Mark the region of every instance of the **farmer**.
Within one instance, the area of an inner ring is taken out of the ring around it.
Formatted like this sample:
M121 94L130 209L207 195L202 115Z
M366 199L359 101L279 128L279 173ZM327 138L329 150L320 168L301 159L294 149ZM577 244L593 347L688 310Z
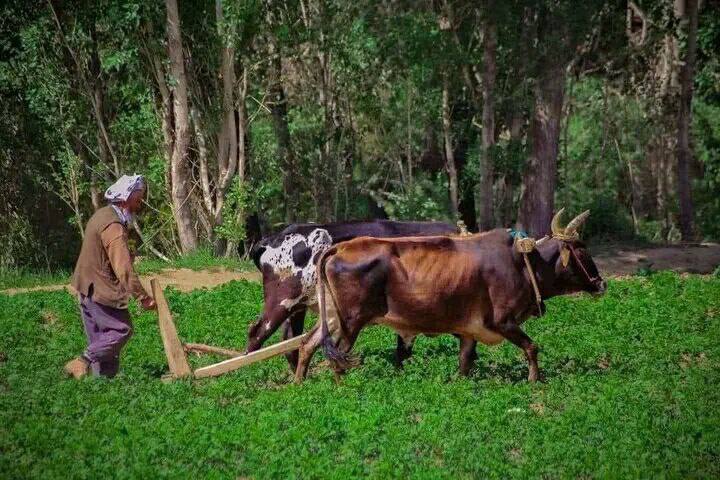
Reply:
M134 296L145 310L156 309L155 301L145 290L133 268L131 255L128 246L128 227L134 216L141 211L146 190L145 179L140 175L124 175L105 192L109 205L97 210L87 223L81 250L71 282L72 287L78 292L81 313L88 342L88 347L83 354L67 363L64 372L78 380L91 372L95 376L113 377L118 371L120 352L132 334L132 325L128 309L129 295Z

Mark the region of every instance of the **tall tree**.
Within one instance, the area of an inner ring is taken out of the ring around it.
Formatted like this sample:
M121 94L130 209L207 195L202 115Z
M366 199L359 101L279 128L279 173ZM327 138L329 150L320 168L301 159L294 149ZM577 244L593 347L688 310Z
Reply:
M455 160L452 133L452 128L448 72L443 75L442 94L442 100L441 113L443 129L443 139L445 151L446 168L448 176L449 192L451 211L452 218L458 218L458 206L459 202L458 189L458 174Z
M171 90L173 99L172 151L170 161L170 189L174 216L183 253L187 253L196 249L198 245L197 232L193 223L193 217L189 198L191 194L190 184L189 155L190 132L187 81L185 70L183 46L177 0L166 0L168 53L170 60L170 67L172 78Z
M495 145L495 87L497 72L496 58L497 40L497 31L493 16L493 0L487 0L485 7L483 26L484 39L483 54L482 93L483 100L482 113L482 139L481 162L480 197L481 208L480 213L480 230L489 230L495 226L494 215L494 198L493 194L494 172L493 149Z
M697 43L698 17L698 0L675 0L676 7L681 4L681 8L676 8L676 13L680 15L686 32L687 42L685 56L680 74L680 99L677 117L677 141L676 148L677 170L677 185L679 201L681 237L683 241L691 241L693 236L693 207L689 167L692 158L690 125L692 120L692 105Z
M246 124L246 115L245 104L248 87L248 73L239 54L237 54L235 44L244 45L249 38L244 33L248 30L239 24L245 19L225 18L223 1L215 0L215 12L220 58L217 74L221 81L216 90L211 88L208 94L207 82L195 80L192 84L192 99L191 118L198 150L197 154L199 165L198 173L202 202L206 220L207 237L210 242L215 244L215 249L218 254L225 253L226 249L225 238L215 236L215 230L224 223L223 215L227 194L237 173L241 186L245 179L245 166L247 153L245 148ZM220 108L212 108L212 104L217 101L216 97L220 97L221 103ZM200 74L207 70L206 65L199 65L194 68L200 70ZM216 113L219 118L203 118ZM211 126L219 125L215 133ZM218 138L216 143L212 142L212 137ZM214 162L210 161L214 151Z
M283 192L285 208L285 222L290 223L298 220L299 201L298 166L291 139L288 121L288 102L283 81L283 62L281 45L275 30L281 28L280 12L275 10L273 2L267 2L266 22L271 31L266 35L267 57L266 81L269 99L268 103L270 110L277 143L277 152L282 173Z
M536 39L534 93L534 110L530 121L531 150L526 167L518 224L534 236L541 236L549 233L554 207L554 198L557 182L557 166L567 67L583 49L579 48L586 41L591 29L596 25L603 1L590 1L580 4L570 1L553 2L541 0L536 5L532 20Z

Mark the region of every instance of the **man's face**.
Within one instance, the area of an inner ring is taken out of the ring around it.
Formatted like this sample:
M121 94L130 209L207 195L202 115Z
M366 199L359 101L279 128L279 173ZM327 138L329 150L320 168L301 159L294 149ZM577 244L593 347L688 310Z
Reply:
M145 197L146 192L146 188L144 185L142 188L131 193L126 203L127 208L130 212L135 215L140 213L144 207L143 201Z

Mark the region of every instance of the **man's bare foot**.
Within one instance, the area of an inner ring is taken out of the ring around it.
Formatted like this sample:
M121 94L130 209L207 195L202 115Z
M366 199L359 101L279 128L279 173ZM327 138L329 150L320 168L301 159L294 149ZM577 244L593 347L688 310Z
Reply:
M80 379L87 375L89 370L89 364L85 359L81 357L77 357L66 364L64 368L64 372L69 376L72 376L75 380Z

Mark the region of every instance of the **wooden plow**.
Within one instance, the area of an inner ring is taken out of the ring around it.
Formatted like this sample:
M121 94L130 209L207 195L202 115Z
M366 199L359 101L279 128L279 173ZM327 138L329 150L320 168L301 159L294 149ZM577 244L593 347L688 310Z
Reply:
M307 334L301 335L258 350L248 354L233 350L201 344L188 343L183 346L180 340L168 305L161 287L157 279L151 279L151 286L157 306L159 321L159 327L172 379L190 377L201 378L218 376L257 362L298 349ZM221 362L196 369L192 371L188 362L186 353L192 351L214 353L232 357Z

